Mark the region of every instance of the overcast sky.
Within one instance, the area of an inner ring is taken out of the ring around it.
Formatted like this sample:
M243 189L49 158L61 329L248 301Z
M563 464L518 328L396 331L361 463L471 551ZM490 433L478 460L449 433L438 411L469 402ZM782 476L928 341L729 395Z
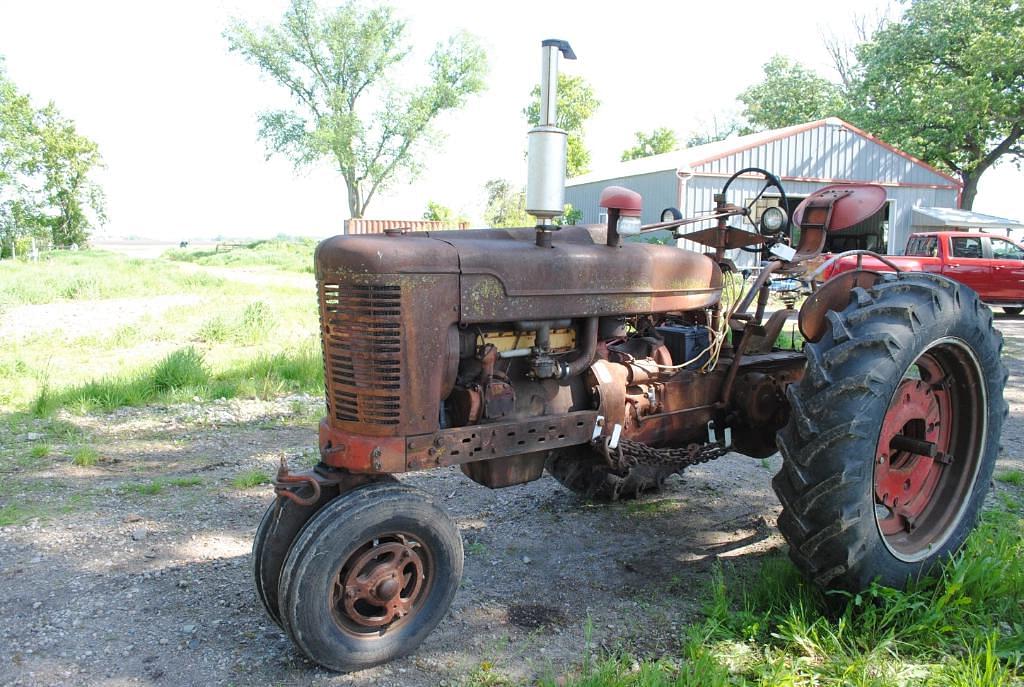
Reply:
M259 25L278 21L287 3L281 0L181 0L171 3L0 0L0 47L9 76L39 104L51 99L99 145L107 166L99 178L107 193L109 222L103 233L176 239L203 236L264 236L282 233L325 236L340 232L347 210L344 184L327 163L297 173L285 158L265 159L265 147L257 138L257 112L288 104L283 92L229 50L221 33L233 16ZM760 78L760 66L778 51L830 75L822 34L851 35L851 4L817 0L702 2L456 2L400 0L391 3L408 22L407 37L413 47L412 71L421 66L435 44L460 28L477 35L489 52L489 88L460 111L439 118L442 143L423 157L424 171L418 179L400 181L369 205L367 217L418 218L430 199L481 220L485 181L499 177L524 182L526 122L521 113L539 76L540 40L551 36L571 41L579 60L562 64L565 71L585 76L603 103L586 131L594 169L612 164L633 141L634 132L668 125L682 136L707 127L717 113L736 111L735 94ZM983 179L975 210L1024 219L1017 202L1024 177L1008 165Z

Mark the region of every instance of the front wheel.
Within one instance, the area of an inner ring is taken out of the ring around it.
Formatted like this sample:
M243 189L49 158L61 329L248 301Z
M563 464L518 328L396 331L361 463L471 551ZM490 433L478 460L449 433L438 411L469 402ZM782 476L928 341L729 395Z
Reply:
M827 313L828 326L821 341L805 345L808 360L804 379L787 391L792 407L791 420L777 437L784 464L772 484L783 506L778 526L789 543L791 558L805 574L823 586L862 590L874 580L899 589L957 550L974 526L991 479L1007 407L1002 395L1008 373L1000 360L1001 335L992 328L992 315L972 291L938 275L904 273L868 289L854 288L846 310Z
M393 483L375 483L346 492L322 508L306 525L290 548L281 573L278 591L282 624L296 646L308 657L326 668L343 672L359 670L398 658L414 650L443 618L456 594L463 568L463 547L459 532L449 517L429 496L413 488Z

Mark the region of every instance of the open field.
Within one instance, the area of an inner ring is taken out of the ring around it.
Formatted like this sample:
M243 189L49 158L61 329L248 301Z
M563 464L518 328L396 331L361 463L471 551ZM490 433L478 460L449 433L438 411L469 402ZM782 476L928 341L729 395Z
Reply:
M660 494L635 502L601 506L578 498L547 477L527 485L492 492L450 469L402 477L445 503L466 543L466 574L451 612L416 654L392 664L350 675L329 674L304 660L262 610L252 588L249 554L251 537L272 493L268 483L282 454L294 464L313 463L322 397L313 280L303 266L302 248L265 246L226 260L197 251L186 260L136 260L105 253L62 255L41 266L0 264L0 611L0 685L263 685L267 684L460 686L515 685L1024 685L1024 319L997 318L1006 337L1010 415L984 526L942 576L907 594L882 590L850 600L825 599L797 578L774 526L779 508L768 482L781 463L777 456L761 462L733 454L689 470Z

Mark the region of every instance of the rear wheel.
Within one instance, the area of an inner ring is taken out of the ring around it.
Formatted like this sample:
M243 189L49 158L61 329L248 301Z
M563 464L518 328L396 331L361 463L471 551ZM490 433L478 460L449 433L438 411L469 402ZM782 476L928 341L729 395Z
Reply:
M784 465L772 484L784 507L778 525L790 545L790 555L800 569L819 584L860 591L876 579L889 586L901 587L959 548L974 525L991 478L1007 407L1002 397L1007 374L1000 359L1001 337L992 327L992 315L972 291L938 275L902 274L869 289L855 288L845 311L828 313L826 333L819 342L805 345L808 358L804 379L787 391L792 407L791 420L778 436Z
M339 496L319 511L294 541L283 567L279 587L282 625L298 648L312 660L327 668L345 672L363 669L397 658L414 650L443 618L457 590L463 567L463 549L459 532L447 514L424 493L399 484L381 483L360 487Z
M679 470L667 465L634 465L624 471L613 470L603 458L586 445L580 445L554 451L548 457L546 467L549 473L565 487L582 496L600 501L628 500L638 498L642 495L660 490L666 479Z
M1014 316L1019 315L1024 311L1024 307L1003 307L1002 309L1006 314Z

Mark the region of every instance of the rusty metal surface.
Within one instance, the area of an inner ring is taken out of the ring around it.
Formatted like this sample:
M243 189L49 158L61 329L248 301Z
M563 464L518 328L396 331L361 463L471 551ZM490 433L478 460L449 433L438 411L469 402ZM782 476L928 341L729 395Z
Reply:
M376 635L392 624L420 610L427 597L427 591L434 583L433 576L438 573L431 566L430 554L421 543L402 533L394 533L376 538L357 549L341 567L333 584L331 610L339 626L347 632L358 635Z
M766 241L760 234L730 227L722 229L713 227L681 236L680 238L716 248L734 249L746 246L760 245Z
M761 336L756 336L747 345L745 351L750 354L761 354L770 352L774 346L783 328L788 320L793 316L798 314L796 310L790 309L781 309L772 313L767 322L763 324L764 332Z
M577 411L554 417L549 416L442 430L429 434L407 438L407 466L409 470L433 468L563 447L588 442L592 437L598 413L594 411Z
M849 305L852 291L856 287L869 288L877 283L882 278L880 273L868 270L852 270L835 276L820 286L806 300L799 311L798 320L798 327L805 340L811 342L819 342L827 327L826 315L830 311L840 312Z
M538 479L542 476L548 450L526 454L460 464L461 471L476 482L490 488L501 488L521 484Z

